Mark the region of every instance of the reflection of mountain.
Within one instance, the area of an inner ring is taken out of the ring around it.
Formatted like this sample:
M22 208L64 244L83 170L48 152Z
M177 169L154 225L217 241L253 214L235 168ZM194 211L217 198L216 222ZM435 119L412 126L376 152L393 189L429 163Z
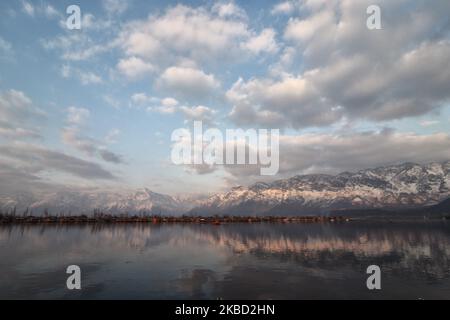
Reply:
M400 165L363 170L356 173L342 173L338 175L305 175L277 181L269 184L258 183L248 187L237 187L226 193L214 195L191 212L206 215L217 214L247 214L295 215L327 213L331 210L350 208L409 208L435 204L450 196L450 161L443 163L433 163L426 165L421 165L408 163Z
M4 227L0 228L0 241L12 236L20 248L21 243L32 243L43 247L49 245L57 234L64 232L61 245L70 248L70 243L75 243L78 248L94 246L99 247L108 246L108 250L121 249L147 250L165 246L182 249L198 245L207 246L217 251L228 250L234 254L246 254L262 260L273 259L275 263L287 262L309 267L326 268L349 265L366 265L368 261L389 265L391 269L413 268L417 275L424 274L436 278L449 276L450 264L450 230L447 224L438 222L423 223L370 223L357 222L337 225L317 224L308 225L300 224L235 224L218 227L206 225L159 225L155 226L145 225L130 226L116 225L107 225L76 227Z
M253 254L266 257L271 256L285 259L289 257L296 261L312 263L319 261L325 256L333 257L350 256L357 261L362 261L368 259L382 259L388 257L396 257L400 261L406 259L410 260L419 259L442 259L446 260L445 266L450 266L450 231L445 229L446 225L438 224L434 227L425 225L425 231L421 229L420 225L408 224L407 227L399 225L376 227L369 227L363 224L349 224L336 227L321 225L274 225L266 226L262 225L254 227L241 225L236 228L198 228L191 235L196 239L229 248L235 252Z
M34 290L46 290L41 294L48 295L48 286L54 286L53 278L70 263L82 263L88 288L100 288L91 295L103 298L114 297L123 298L124 292L140 298L223 298L227 299L322 298L371 298L376 297L399 298L448 298L450 283L450 229L447 222L407 222L403 223L353 222L341 224L234 224L218 226L206 225L96 225L62 226L0 226L0 251L8 259L0 260L0 268L5 276L0 281L0 298L4 287L9 289L2 293L11 296L11 287L17 296L29 296L28 287L29 281L20 282L9 280L24 279L27 272L35 279ZM367 265L378 264L383 272L383 291L375 296L365 287ZM57 285L53 297L59 297L61 285Z

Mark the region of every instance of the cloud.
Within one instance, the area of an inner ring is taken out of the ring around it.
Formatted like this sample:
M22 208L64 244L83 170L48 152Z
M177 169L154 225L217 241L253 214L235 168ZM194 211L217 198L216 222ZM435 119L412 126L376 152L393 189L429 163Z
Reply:
M42 110L34 106L31 99L23 92L11 89L4 92L0 93L0 136L17 139L22 138L40 138L41 136L38 128L35 127L34 123L45 120L46 114Z
M270 28L265 28L267 29L262 30L260 34L250 38L244 45L245 48L251 52L257 55L263 52L270 53L276 53L279 49L278 45L275 38L276 34L274 30Z
M346 133L314 133L295 136L280 135L280 170L277 178L294 176L298 174L321 173L327 173L334 174L346 171L356 171L362 169L402 163L406 162L427 163L436 161L441 162L450 160L450 135L443 133L439 133L427 135L405 132L398 132L388 129L378 131L365 131ZM233 176L238 183L248 184L248 177L253 177L252 182L264 178L259 175L259 169L254 166L227 166L223 168Z
M52 5L48 4L47 3L44 7L44 12L46 16L50 18L55 17L61 17L61 16L60 12L55 9Z
M44 172L51 172L56 171L68 173L74 176L90 180L94 179L109 180L113 180L117 178L114 175L97 164L64 154L60 152L48 149L44 147L35 145L20 143L21 144L9 145L4 145L0 146L0 153L2 157L13 159L18 163L22 163L30 166L32 165L37 173Z
M122 50L123 55L117 62L120 71L131 78L139 74L149 72L156 66L166 68L172 65L179 65L180 61L188 60L202 66L217 65L217 61L227 61L231 62L244 61L257 55L272 54L278 50L278 45L275 38L275 31L269 28L258 30L250 27L247 20L245 11L233 2L219 2L209 6L189 7L184 5L168 6L166 10L161 12L152 14L146 19L132 21L121 25L120 20L112 17L101 19L88 12L83 12L82 31L75 33L67 33L51 38L39 40L45 49L60 51L60 56L63 60L78 61L84 61L118 48ZM102 2L110 15L119 14L124 11L120 1L113 0Z
M171 97L161 98L150 97L144 93L135 93L131 98L133 104L140 108L145 107L148 112L155 112L168 115L177 113L182 114L186 121L202 121L208 124L214 124L214 118L217 113L217 111L208 107L200 105L198 106L190 106L180 105L179 101Z
M28 15L32 17L38 16L39 17L45 17L49 19L54 19L52 18L60 19L60 20L64 19L64 15L60 12L53 6L52 5L45 2L35 3L30 2L26 0L22 1L22 11Z
M65 144L70 146L91 157L98 157L104 161L109 162L115 164L125 164L123 157L108 150L103 146L101 142L81 134L80 133L78 128L69 128L65 127L62 132L62 140Z
M284 79L280 81L264 80L253 79L247 82L239 79L226 94L227 98L234 106L229 115L232 120L240 125L251 125L255 124L273 127L282 127L291 126L296 128L304 126L322 126L331 124L339 120L342 116L342 110L339 108L332 108L326 102L317 98L320 93L310 82L303 78L297 78L293 77Z
M81 134L82 128L86 123L90 116L90 110L83 108L69 107L67 111L68 112L66 120L69 126L62 129L62 139L63 143L72 147L91 157L98 157L103 160L115 164L123 164L125 163L122 157L108 150L102 142ZM119 133L110 132L110 139Z
M232 1L228 2L217 2L213 5L212 10L212 12L217 14L219 17L223 18L230 17L234 17L242 19L246 19L248 18L246 12Z
M63 65L61 69L61 76L64 78L77 77L80 82L82 85L99 84L103 83L103 79L101 77L94 73L90 71L85 71L75 68L72 67L68 65Z
M31 129L27 129L13 126L9 124L2 121L0 121L0 136L3 137L10 139L34 138L40 138L42 137L39 131Z
M35 12L35 10L34 6L30 3L26 1L22 1L22 8L24 12L30 16L34 16Z
M121 59L118 64L117 67L118 70L129 79L136 80L141 78L146 75L155 72L155 67L150 63L146 62L139 58L134 56L126 59Z
M182 97L190 99L199 99L203 97L212 95L219 87L220 83L215 79L214 75L205 73L201 70L185 67L170 67L163 72L159 80L159 85Z
M155 108L155 110L161 113L168 113L170 114L176 112L179 103L176 99L168 97L169 98L165 98L160 101L161 106Z
M142 107L155 102L159 101L159 99L153 97L149 97L147 94L140 92L142 93L136 93L131 96L131 100L133 104L134 105L138 105L136 106Z
M285 2L281 2L275 5L274 6L271 11L271 14L275 15L280 14L291 14L295 9L295 4L291 1L283 1Z
M74 32L56 36L55 38L40 39L40 42L44 49L59 52L61 59L69 61L84 61L109 51L117 46L117 43L113 41L98 42L98 39L94 35L98 33L104 32L104 29L114 27L107 21L93 21L93 16L85 13L82 23L82 29L78 32L74 33Z
M172 114L176 112L179 104L178 100L174 99L175 98L169 97L163 98L151 97L144 93L136 93L131 96L131 106L142 109L145 109L150 112L157 112L163 114Z
M80 125L85 124L85 122L89 119L90 115L90 111L88 109L82 108L73 107L69 107L68 109L67 122L71 125L79 126Z
M113 144L117 143L117 138L120 136L121 132L119 129L113 129L109 131L105 138L105 142L109 144Z
M183 5L168 7L163 13L150 15L147 20L136 20L125 25L116 41L127 56L135 56L153 64L167 67L176 64L182 59L194 61L197 65L215 64L219 61L242 61L260 53L272 53L277 46L275 40L270 31L266 30L259 33L248 25L245 11L233 2L218 2L210 7L204 6L194 8Z
M11 58L13 54L14 51L12 46L11 43L10 43L1 37L0 38L0 59Z
M213 124L214 122L214 117L217 112L214 110L210 108L203 106L189 107L183 106L180 108L180 112L184 115L187 120L192 121L202 121L205 123L209 124Z
M0 184L0 193L2 196L6 196L10 195L13 196L17 194L18 192L23 195L25 191L29 191L34 185L40 181L39 177L35 175L35 170L22 166L18 166L5 160L0 158L0 181L7 181L8 183L4 183Z
M108 14L117 14L119 15L125 12L128 8L128 4L126 1L116 0L102 0L102 4L104 8Z
M79 75L80 80L83 85L95 84L99 84L103 82L102 78L92 72L80 72Z
M439 121L435 120L425 120L418 123L423 127L428 127L436 125L440 123Z
M379 4L387 14L383 15L383 30L370 31L366 27L366 9L371 1L343 1L310 1L302 3L303 17L290 18L284 32L284 38L290 49L271 69L272 73L265 77L237 81L229 90L227 95L233 107L229 117L240 124L257 125L274 124L281 128L302 128L314 126L327 126L345 119L379 122L418 116L439 109L450 101L450 72L444 66L450 65L450 27L445 13L450 9L448 1L432 7L422 3L417 4L418 8L412 9L390 1L383 1Z
M147 108L147 111L152 112L157 112L161 114L173 114L181 109L179 109L179 104L177 100L172 98L165 98L160 100L159 105L150 107Z

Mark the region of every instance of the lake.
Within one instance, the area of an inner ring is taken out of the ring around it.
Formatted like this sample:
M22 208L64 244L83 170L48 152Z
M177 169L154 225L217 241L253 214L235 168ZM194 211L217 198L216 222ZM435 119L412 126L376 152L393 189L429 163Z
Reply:
M181 224L112 224L67 226L21 225L0 226L0 299L265 299L450 299L450 223L443 221L408 221L400 222L352 221L347 223L287 224L256 223L213 225ZM77 264L81 269L82 290L67 290L66 285L66 267ZM381 290L368 290L366 284L368 265L378 265L381 269Z

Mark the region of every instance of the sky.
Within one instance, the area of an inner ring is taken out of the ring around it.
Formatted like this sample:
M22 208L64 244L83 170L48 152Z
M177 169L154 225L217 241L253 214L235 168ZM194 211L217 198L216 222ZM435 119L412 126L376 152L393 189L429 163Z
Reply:
M335 173L406 162L424 163L450 160L450 2L446 0L421 1L417 0L375 1L381 11L381 29L367 29L367 8L373 1L325 0L259 1L132 1L106 0L74 1L0 1L0 195L51 192L64 188L90 190L148 188L156 192L171 194L208 193L225 190L233 186L309 173ZM237 128L280 129L280 170L276 176L264 177L252 166L221 166L207 167L177 166L171 162L172 132L179 128L191 129L194 121L202 121L207 126L223 130ZM77 4L81 11L81 30L67 28L66 8Z

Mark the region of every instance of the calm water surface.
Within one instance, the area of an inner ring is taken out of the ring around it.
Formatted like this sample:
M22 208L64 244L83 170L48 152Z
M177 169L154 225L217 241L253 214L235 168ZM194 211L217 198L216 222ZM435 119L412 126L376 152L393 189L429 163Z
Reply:
M450 299L450 224L446 222L351 222L342 224L234 224L217 226L207 225L139 225L41 226L0 226L0 298L15 299L259 299L419 299ZM73 263L82 268L82 291L70 291L66 289L66 267ZM366 289L366 267L372 264L380 265L382 272L382 290L376 292Z

